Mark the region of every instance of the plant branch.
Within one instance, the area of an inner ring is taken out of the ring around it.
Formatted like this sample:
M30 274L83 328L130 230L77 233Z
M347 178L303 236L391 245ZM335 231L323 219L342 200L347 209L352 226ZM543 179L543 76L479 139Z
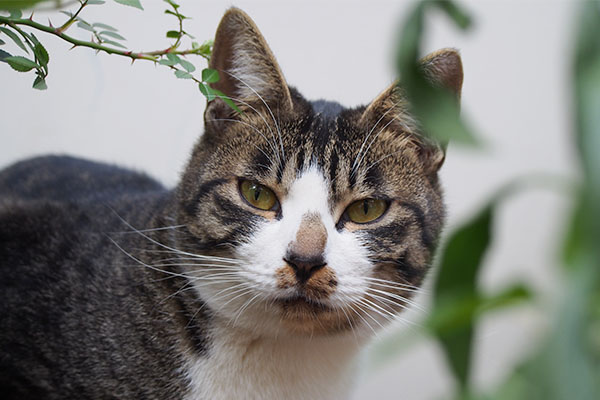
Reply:
M78 16L83 9L87 6L88 0L83 0L85 1L82 1L80 6L78 10L59 28L56 30L61 33L62 33L68 29L77 19Z
M202 48L194 48L181 51L174 50L170 47L164 50L148 51L135 52L128 50L121 50L109 47L96 43L77 39L64 33L61 29L41 24L30 19L13 19L8 17L0 16L0 24L10 25L15 31L18 25L28 26L35 29L57 36L67 42L72 44L76 47L85 47L90 48L110 54L117 55L129 58L133 60L147 60L155 62L159 60L161 56L168 54L185 55L199 55L205 58L209 57L202 53Z

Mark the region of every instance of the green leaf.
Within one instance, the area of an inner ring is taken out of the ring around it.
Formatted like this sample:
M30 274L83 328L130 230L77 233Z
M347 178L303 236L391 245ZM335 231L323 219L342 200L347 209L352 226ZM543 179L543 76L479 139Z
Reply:
M142 10L144 10L140 2L140 0L113 0L116 2L120 4L136 8Z
M33 6L37 3L47 0L0 0L0 10L8 10L12 12L17 12L17 10L21 10L29 8ZM11 18L18 18L12 15L19 15L19 19L21 14L11 14Z
M157 61L157 62L162 65L170 66L174 66L177 65L177 62L172 61L168 59L163 58Z
M89 5L100 5L105 4L105 1L103 0L88 0L87 3Z
M119 30L109 25L102 23L94 23L91 25L95 28L97 28L111 31L116 32Z
M6 62L5 59L12 56L11 54L5 51L1 50L0 51L0 62Z
M28 53L28 51L26 47L16 33L9 29L4 27L0 27L0 32L2 32L5 34L23 50L27 53Z
M180 57L174 54L169 53L166 55L167 59L168 59L176 64L180 63L181 61Z
M194 65L190 62L184 59L180 59L179 64L188 72L194 72L196 69Z
M0 45L4 45L5 43L1 38L0 41Z
M39 68L39 65L33 61L27 58L20 56L10 56L12 57L7 57L2 60L6 62L15 70L21 72L27 72L35 68Z
M472 25L472 21L469 15L454 2L452 1L438 0L433 2L449 16L454 22L457 25L462 29L467 29Z
M212 88L207 84L203 82L202 82L200 83L199 84L199 89L202 94L206 97L209 102L213 100L217 97L217 94L213 88Z
M219 74L217 70L207 68L202 70L202 80L208 83L214 83L220 80Z
M106 36L111 37L118 40L126 40L124 37L117 33L112 31L105 30L98 33L98 34L102 36Z
M22 18L22 14L21 10L17 9L11 9L13 10L9 10L9 17L13 19L20 19Z
M88 31L93 32L95 31L93 27L93 26L86 22L80 20L77 24L78 27Z
M171 30L167 32L166 35L167 38L174 38L176 39L180 37L180 35L181 35L179 31Z
M474 145L478 143L470 128L460 117L458 100L455 94L444 88L432 85L422 69L419 57L426 10L430 7L438 7L445 11L456 22L465 27L469 26L469 19L453 2L449 1L435 0L437 1L419 2L405 23L400 36L397 58L397 67L401 78L400 83L408 98L411 111L420 123L422 129L427 136L443 143L452 140L465 144Z
M454 307L463 319L451 329L433 331L438 337L448 360L457 379L463 388L467 386L472 348L471 343L474 331L473 324L478 295L476 286L478 273L491 238L491 231L493 208L493 203L485 207L477 216L454 232L450 237L441 255L440 269L435 283L434 294L434 309Z
M47 51L41 43L37 42L35 45L34 49L34 53L37 59L41 66L47 66L49 61L49 55Z
M229 106L237 112L241 114L243 113L241 109L239 109L237 105L232 101L230 97L224 94L224 93L217 89L212 89L212 92L215 94Z
M177 9L181 6L180 5L176 3L172 0L165 0L166 3L170 4L173 8Z
M103 43L106 44L108 44L117 47L121 48L125 48L127 47L118 42L110 40L104 39L103 38Z
M175 71L175 75L177 78L184 79L191 79L194 77L189 72L178 70Z
M45 90L47 89L47 85L45 79L39 76L34 80L33 86L31 86L35 89L40 90Z

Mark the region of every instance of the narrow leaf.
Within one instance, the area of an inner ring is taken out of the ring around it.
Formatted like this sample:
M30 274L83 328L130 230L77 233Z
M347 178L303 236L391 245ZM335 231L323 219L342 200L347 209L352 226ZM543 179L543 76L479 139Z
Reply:
M4 27L0 27L0 32L4 33L12 40L23 50L27 53L28 53L28 51L26 47L16 33L9 29Z
M493 202L480 212L477 216L454 232L449 239L441 256L440 270L436 280L434 304L436 309L450 307L450 305L457 305L458 309L462 310L465 320L454 329L445 332L441 331L434 332L438 337L454 373L462 387L466 387L468 380L472 347L471 343L474 331L474 314L475 308L472 301L478 297L476 285L478 272L491 239L492 216L494 208Z
M83 21L79 21L77 24L78 27L91 32L94 32L94 28L88 23Z
M400 37L397 58L398 71L401 78L400 83L408 98L411 111L420 123L422 129L426 135L442 143L452 140L470 145L478 144L477 140L469 127L460 117L458 99L454 94L444 88L433 86L426 77L420 66L420 55L422 36L427 8L437 6L443 10L462 26L469 26L469 18L450 1L437 0L428 2L419 2L404 24Z
M6 62L15 70L21 72L27 72L35 68L39 68L38 64L31 60L21 56L10 56L12 57L7 57L2 60Z
M230 107L240 114L243 113L241 109L232 101L230 97L224 94L224 93L217 89L212 89L213 93L214 93Z
M0 0L0 10L10 10L10 18L17 18L15 19L21 18L22 14L19 10L29 8L38 3L45 0Z
M34 81L33 86L31 86L35 89L40 90L45 90L47 89L47 85L45 79L41 77L38 76Z
M219 76L218 70L212 69L207 68L202 70L202 80L208 83L214 83L218 81L220 77Z
M106 36L111 37L118 40L126 40L123 36L113 31L106 30L98 33L98 34L102 36Z
M94 28L98 28L111 31L116 32L119 30L109 25L102 23L93 23L92 25Z
M37 59L41 66L47 66L49 61L49 55L47 51L42 44L38 42L35 46L34 49L34 53Z
M140 2L140 0L113 0L116 2L120 4L136 8L142 10L144 10Z
M179 31L171 30L167 32L166 35L167 38L174 38L176 39L180 37L180 35L181 35Z
M4 60L8 57L12 57L12 55L6 51L0 50L0 62L7 62Z
M103 43L111 45L117 47L121 48L125 48L127 47L118 42L110 40L103 39Z
M103 0L88 0L87 3L89 5L100 5L105 4L105 1Z

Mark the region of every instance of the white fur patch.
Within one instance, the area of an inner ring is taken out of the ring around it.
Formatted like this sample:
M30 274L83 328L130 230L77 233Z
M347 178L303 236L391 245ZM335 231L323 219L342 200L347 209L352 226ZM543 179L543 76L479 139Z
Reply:
M199 283L197 289L200 296L215 313L209 356L200 358L190 354L187 372L191 382L189 399L342 399L347 397L352 360L365 336L357 334L356 330L368 328L355 326L355 333L346 332L331 336L305 337L290 334L283 329L272 300L289 296L294 289L280 289L274 272L284 264L283 260L290 242L294 241L304 215L311 213L318 214L327 231L327 239L324 256L327 264L335 273L338 284L334 293L322 302L333 307L348 305L362 296L367 286L364 276L369 276L372 265L359 235L343 230L338 232L329 205L329 194L326 180L319 169L312 167L299 176L290 188L286 197L281 199L282 218L263 222L248 241L237 248L236 254L242 266L220 281Z

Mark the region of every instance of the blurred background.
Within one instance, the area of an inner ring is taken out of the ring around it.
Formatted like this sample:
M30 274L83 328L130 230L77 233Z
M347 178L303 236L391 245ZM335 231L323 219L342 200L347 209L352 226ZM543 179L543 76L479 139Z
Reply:
M477 150L450 145L441 176L446 195L449 230L472 214L501 185L515 177L541 172L573 177L576 173L572 133L570 78L576 10L574 1L499 1L465 0L458 2L471 14L475 25L466 32L458 31L444 15L433 13L427 20L424 51L429 52L444 47L455 47L461 51L465 76L462 98L462 113L485 145ZM32 74L17 74L4 63L0 63L0 169L24 158L45 154L68 154L142 170L171 187L175 185L194 144L202 132L205 99L191 81L176 79L169 70L139 60L132 67L127 59L80 49L69 50L70 45L41 33L37 35L51 54L48 91L31 90ZM224 10L235 4L254 18L277 58L289 84L298 88L307 98L335 100L350 107L370 102L395 79L394 59L398 30L414 2L373 0L227 1L180 0L181 11L194 19L186 20L186 30L201 42L212 37ZM548 327L547 309L552 308L558 282L557 265L560 239L570 204L567 199L549 191L530 190L502 204L498 218L493 246L487 257L480 284L491 291L523 280L543 294L535 304L486 315L477 332L473 375L476 388L492 388L512 372L515 365L533 350ZM413 310L403 316L413 324L399 323L381 334L379 339L403 332L399 355L383 365L372 361L368 349L362 357L360 379L356 381L355 399L433 399L446 397L454 385L438 345L417 329L426 314ZM111 3L86 9L84 18L118 27L132 49L155 50L170 46L163 33L175 27L176 20L164 14L164 2L143 0L145 12ZM37 14L38 19L59 25L67 17L55 13ZM72 26L70 35L89 40L89 33ZM418 301L427 309L429 280ZM188 58L199 68L206 66L200 57Z

